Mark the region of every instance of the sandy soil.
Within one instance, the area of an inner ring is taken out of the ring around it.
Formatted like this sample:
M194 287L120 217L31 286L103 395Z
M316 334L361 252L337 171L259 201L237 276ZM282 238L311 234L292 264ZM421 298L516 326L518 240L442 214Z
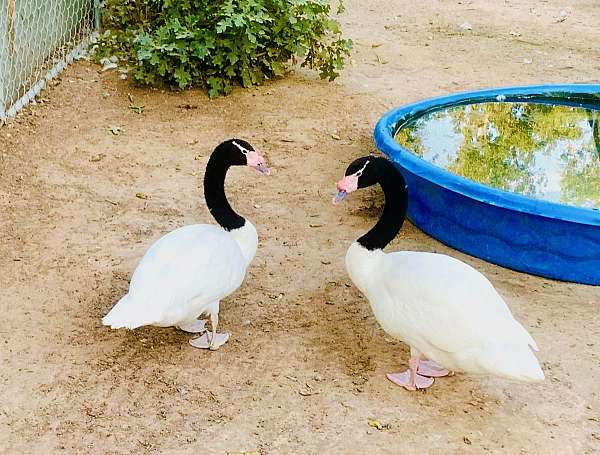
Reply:
M468 262L486 274L537 341L547 380L539 385L512 384L502 380L459 375L439 380L425 393L408 393L387 381L383 373L400 369L408 359L406 346L387 339L373 318L366 301L349 282L342 262L348 244L373 224L383 203L380 191L362 191L339 208L330 206L333 185L350 159L373 150L371 131L378 116L393 106L439 94L480 87L545 82L582 82L596 79L599 71L600 9L592 0L504 1L465 0L371 1L348 0L343 22L346 34L354 39L353 61L339 80L330 85L304 70L255 90L236 90L232 96L210 102L201 91L178 93L138 90L86 61L74 65L41 97L43 101L0 129L0 334L0 453L224 453L259 450L264 454L329 454L470 453L583 454L600 453L600 288L556 282L503 269L448 249L407 223L391 248L446 252ZM208 154L219 141L234 136L246 138L264 151L275 172L270 178L236 168L227 182L231 203L258 227L261 246L243 287L221 305L222 328L233 332L232 341L218 352L201 352L188 346L189 335L174 329L145 328L131 332L108 330L99 320L125 291L135 263L155 238L186 223L212 222L201 196L201 178ZM141 116L129 109L128 92L146 108ZM385 426L380 431L368 425L368 419L377 419ZM563 8L569 13L564 23L555 21ZM108 131L115 124L123 129L117 136ZM459 27L465 22L472 24L472 32Z

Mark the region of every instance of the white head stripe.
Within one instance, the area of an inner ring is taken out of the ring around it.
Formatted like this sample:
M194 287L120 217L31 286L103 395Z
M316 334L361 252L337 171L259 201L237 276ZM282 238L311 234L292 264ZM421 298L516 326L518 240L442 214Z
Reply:
M367 160L361 169L356 172L355 175L357 175L359 178L362 174L362 173L368 164L369 164L370 160Z
M246 154L250 152L251 151L247 149L240 145L235 141L232 141L233 144L244 154Z

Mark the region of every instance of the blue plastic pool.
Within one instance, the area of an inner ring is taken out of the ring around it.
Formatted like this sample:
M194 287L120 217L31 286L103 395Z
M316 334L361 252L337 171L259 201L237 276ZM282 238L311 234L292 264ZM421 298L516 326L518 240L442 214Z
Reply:
M547 183L548 178L536 176L535 172L523 173L529 180L529 186L520 181L504 183L486 175L481 178L494 184L483 184L454 173L435 163L435 159L426 160L401 145L395 136L407 128L414 128L441 113L460 106L479 106L485 103L523 103L552 106L570 106L574 108L600 114L600 85L583 84L579 85L549 85L503 88L464 93L435 98L394 109L382 116L375 127L374 136L377 147L392 160L403 174L408 184L410 196L408 215L414 224L430 235L446 244L469 254L512 269L556 279L596 285L600 285L600 211L597 203L599 191L597 160L588 165L586 177L587 192L594 194L586 200L577 192L579 203L560 200L560 196L547 191L550 196L527 194L527 190L535 187L531 182ZM526 166L518 160L524 156L512 153L513 168L520 172ZM524 140L543 143L546 156L551 154L546 143L534 134ZM468 152L477 161L480 154L467 143ZM433 144L433 151L422 155L434 155L437 147L443 148L439 138ZM485 137L498 135L497 128L481 134ZM472 162L466 173L483 173L478 167L474 172ZM600 142L596 137L596 143L600 161ZM518 187L526 188L524 195L518 192ZM594 124L592 129L598 134L598 125Z

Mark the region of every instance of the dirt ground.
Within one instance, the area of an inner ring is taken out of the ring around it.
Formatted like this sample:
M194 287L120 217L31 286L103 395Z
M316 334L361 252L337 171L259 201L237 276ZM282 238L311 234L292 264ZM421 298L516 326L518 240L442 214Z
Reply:
M546 82L589 82L599 77L600 9L593 0L549 1L348 0L342 21L346 35L354 40L353 60L336 83L321 82L315 74L298 69L288 78L210 102L202 91L179 93L136 89L87 61L75 64L31 107L0 129L0 337L0 453L122 453L223 454L256 450L263 454L394 454L414 453L600 454L600 288L552 281L507 270L451 250L407 223L391 248L446 252L474 265L493 282L516 316L537 340L547 380L539 385L514 384L500 379L459 375L440 379L426 392L409 393L388 382L383 373L404 368L408 348L387 338L372 316L368 303L350 283L342 261L349 243L374 224L383 200L379 190L358 192L338 208L330 205L335 183L351 159L373 150L371 135L375 120L390 107L435 95L483 87ZM152 241L173 228L194 222L212 222L201 195L201 178L208 155L216 144L229 137L242 137L261 148L275 172L269 178L239 168L231 171L227 184L231 204L257 226L260 248L242 288L221 304L221 329L233 332L231 341L218 352L202 352L187 345L189 335L174 329L143 328L135 331L110 331L99 320L125 291L137 261ZM142 115L131 111L128 92L145 108ZM368 425L368 419L381 421L381 431ZM108 130L115 125L122 129L116 136ZM473 30L459 27L467 21Z

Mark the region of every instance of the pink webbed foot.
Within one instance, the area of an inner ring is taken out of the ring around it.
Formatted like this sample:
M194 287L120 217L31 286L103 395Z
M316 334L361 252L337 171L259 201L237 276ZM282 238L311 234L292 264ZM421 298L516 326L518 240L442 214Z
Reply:
M410 370L400 373L389 373L385 376L392 382L407 389L407 390L414 391L418 389L425 389L429 387L434 384L434 379L430 377L421 376L420 374L415 374L415 381L414 385L411 384L410 379Z
M429 360L420 360L417 371L420 375L432 378L439 377L449 376L454 374L437 363L433 361Z
M216 333L213 340L213 336L212 332L206 332L198 337L189 341L190 345L197 348L201 349L205 349L216 350L227 342L230 336L230 333Z

